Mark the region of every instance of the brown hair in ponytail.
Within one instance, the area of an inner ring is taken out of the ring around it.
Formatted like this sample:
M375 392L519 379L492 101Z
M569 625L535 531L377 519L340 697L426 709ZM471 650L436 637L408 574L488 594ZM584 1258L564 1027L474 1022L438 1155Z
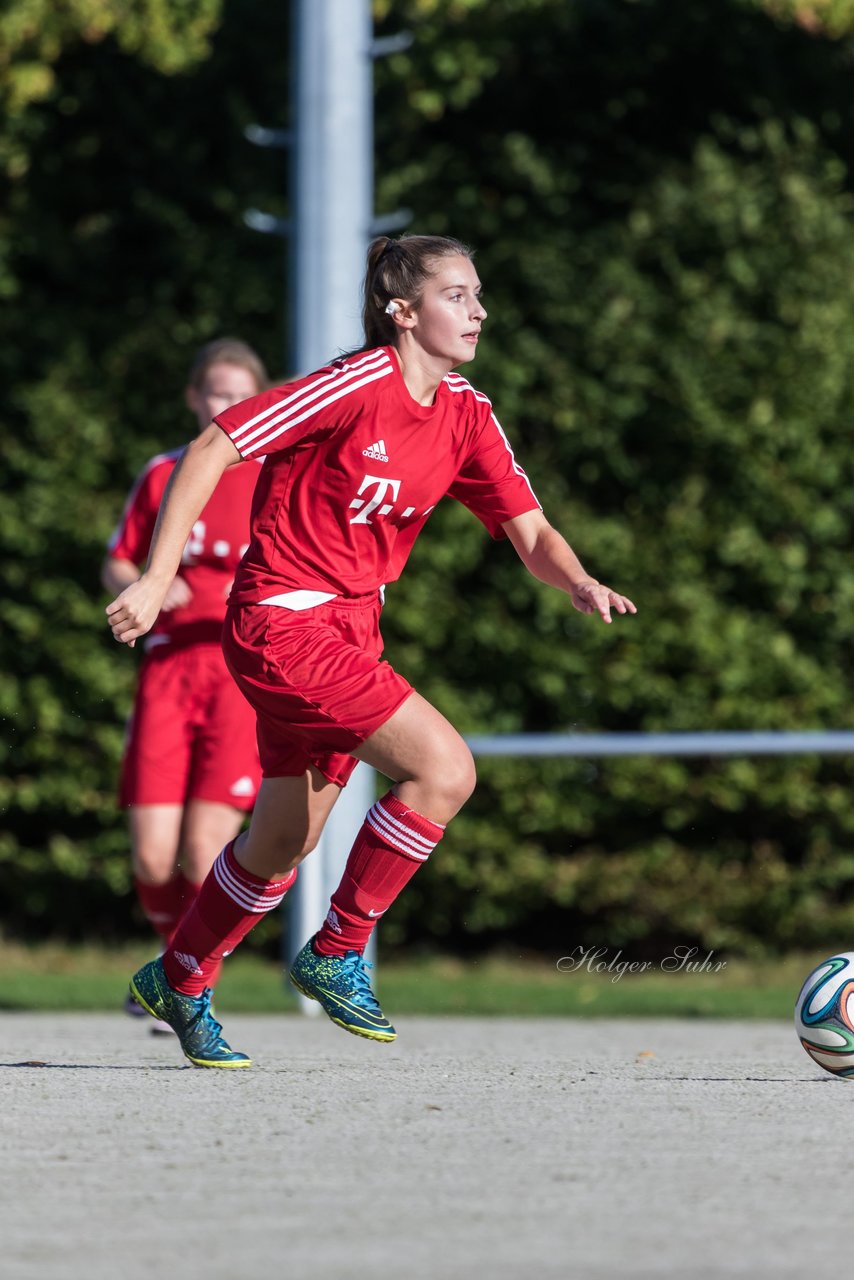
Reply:
M363 324L365 339L363 350L397 342L397 329L392 318L385 310L390 300L400 298L417 306L427 280L433 275L436 261L441 258L460 255L472 260L474 252L458 240L448 237L421 235L404 235L394 240L382 235L369 245L364 286Z

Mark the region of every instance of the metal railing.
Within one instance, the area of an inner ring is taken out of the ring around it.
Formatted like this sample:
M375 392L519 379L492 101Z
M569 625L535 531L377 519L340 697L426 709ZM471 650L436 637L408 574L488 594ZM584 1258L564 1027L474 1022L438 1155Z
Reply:
M467 737L466 741L475 756L547 756L588 757L646 755L694 756L741 755L840 754L854 752L854 731L682 732L662 733L622 732L579 734L523 734Z
M709 732L643 733L639 732L524 734L470 736L465 739L475 757L555 757L578 758L642 756L772 756L806 754L854 754L854 731L815 731ZM317 848L301 865L296 884L286 898L282 957L288 965L307 938L317 931L328 909L329 899L340 879L349 851L366 813L376 799L376 775L373 769L360 762L333 810ZM307 1013L319 1013L319 1005L298 996L300 1009ZM366 955L375 964L375 932Z

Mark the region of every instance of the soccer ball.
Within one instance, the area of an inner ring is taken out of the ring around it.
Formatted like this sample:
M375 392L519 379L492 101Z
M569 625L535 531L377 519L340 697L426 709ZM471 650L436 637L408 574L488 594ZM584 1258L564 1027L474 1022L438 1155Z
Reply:
M795 1026L803 1048L816 1063L830 1073L843 1077L854 1077L854 952L845 952L830 957L815 968L807 977L798 996L795 1011Z

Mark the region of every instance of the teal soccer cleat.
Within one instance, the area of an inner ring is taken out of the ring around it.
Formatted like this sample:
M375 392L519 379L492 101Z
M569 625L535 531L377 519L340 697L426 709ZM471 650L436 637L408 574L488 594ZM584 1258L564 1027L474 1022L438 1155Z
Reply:
M304 995L319 1002L332 1021L349 1032L380 1042L390 1042L396 1038L396 1030L384 1016L371 988L366 970L371 967L357 951L349 951L343 956L317 954L310 940L297 955L290 970L290 981Z
M153 1017L166 1023L176 1032L185 1056L197 1067L242 1068L253 1065L248 1056L231 1049L221 1035L222 1027L214 1018L210 1010L213 991L207 987L199 997L185 995L171 988L164 972L162 960L159 958L145 965L130 980L130 994Z

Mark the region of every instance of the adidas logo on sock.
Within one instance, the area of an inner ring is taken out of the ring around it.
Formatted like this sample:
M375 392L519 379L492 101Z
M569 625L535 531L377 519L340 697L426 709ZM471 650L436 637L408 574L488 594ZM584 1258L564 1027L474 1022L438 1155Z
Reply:
M342 933L340 922L334 909L330 908L326 918L326 922L332 930L339 934Z
M389 457L386 451L386 446L384 440L379 440L367 448L362 451L363 455L378 461L385 462L389 462Z
M192 974L198 976L203 976L202 971L197 960L194 956L176 951L172 953L179 964L180 964Z

